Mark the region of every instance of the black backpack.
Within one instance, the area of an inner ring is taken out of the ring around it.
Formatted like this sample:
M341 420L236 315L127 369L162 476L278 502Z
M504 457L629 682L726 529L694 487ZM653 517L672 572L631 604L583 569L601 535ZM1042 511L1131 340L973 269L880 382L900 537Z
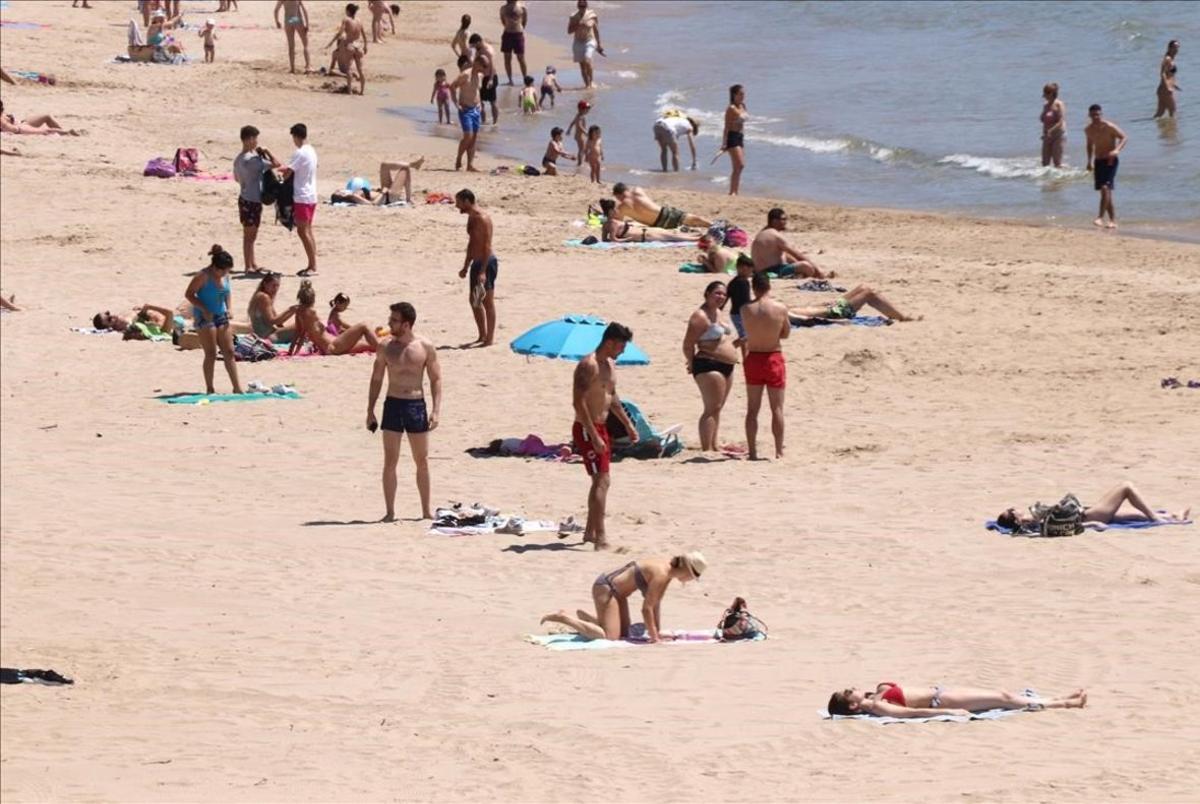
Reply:
M732 641L757 638L760 634L765 637L768 629L766 624L749 612L746 607L746 601L738 596L725 612L717 626L718 636L721 641Z
M1035 506L1035 510L1040 519L1039 535L1043 537L1061 537L1077 535L1084 531L1082 523L1084 512L1084 507L1074 494L1067 494L1055 505L1048 507L1039 505Z

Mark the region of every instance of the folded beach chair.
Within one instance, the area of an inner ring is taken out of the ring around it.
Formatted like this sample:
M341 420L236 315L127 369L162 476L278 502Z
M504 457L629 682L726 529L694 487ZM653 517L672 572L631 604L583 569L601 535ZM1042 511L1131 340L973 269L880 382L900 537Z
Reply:
M622 400L622 405L636 429L639 440L636 444L632 443L627 431L615 414L610 412L606 424L612 439L613 457L617 459L627 458L646 459L671 457L682 451L683 445L678 435L683 425L679 423L661 431L655 429L636 403L629 400Z

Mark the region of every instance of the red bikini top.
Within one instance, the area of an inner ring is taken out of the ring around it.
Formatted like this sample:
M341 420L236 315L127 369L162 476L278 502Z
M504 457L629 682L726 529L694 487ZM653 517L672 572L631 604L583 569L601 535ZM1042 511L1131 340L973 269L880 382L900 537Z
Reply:
M907 706L906 699L903 690L898 685L893 682L880 682L888 688L879 696L881 700L901 706Z

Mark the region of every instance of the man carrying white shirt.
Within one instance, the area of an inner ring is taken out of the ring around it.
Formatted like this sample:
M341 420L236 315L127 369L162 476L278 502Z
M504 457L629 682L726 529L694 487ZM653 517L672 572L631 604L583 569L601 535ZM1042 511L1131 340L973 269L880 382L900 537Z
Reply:
M288 175L293 176L293 198L294 220L298 235L304 248L308 262L306 268L298 272L299 277L317 274L315 237L313 231L313 222L318 201L317 188L317 174L318 158L313 146L306 144L307 128L302 122L291 126L290 132L297 149L293 154L288 164L282 170L285 180Z
M692 156L691 169L696 170L696 151L694 137L699 131L699 123L694 119L677 113L670 115L664 115L655 121L653 129L655 138L660 148L660 156L663 172L668 170L667 154L669 149L673 161L674 171L678 172L680 168L679 159L679 146L678 139L685 136L687 140Z

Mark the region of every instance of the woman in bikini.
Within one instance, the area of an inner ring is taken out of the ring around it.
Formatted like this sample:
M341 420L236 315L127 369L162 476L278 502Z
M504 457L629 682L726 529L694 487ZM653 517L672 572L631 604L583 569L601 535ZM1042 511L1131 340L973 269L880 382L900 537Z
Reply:
M721 412L733 386L733 374L739 352L734 329L723 311L727 297L725 283L713 280L705 289L704 302L689 318L683 341L686 369L693 377L701 393L703 408L699 421L699 432L702 451L715 451L719 449L717 437Z
M615 215L616 202L612 199L601 199L600 208L605 220L602 226L602 241L607 242L696 242L703 236L698 232L685 232L645 226L636 222L619 220Z
M719 241L704 235L697 242L698 248L703 252L699 260L700 264L704 266L707 272L714 273L735 274L740 253L735 249L725 246Z
M793 324L803 325L817 319L848 323L851 319L855 318L862 307L869 306L881 313L891 321L909 322L922 320L923 316L911 317L903 314L887 299L867 285L859 285L845 295L829 305L789 309L789 317Z
M301 0L278 0L274 10L274 20L277 28L283 27L286 35L290 68L290 73L296 73L295 58L295 39L298 34L302 44L304 60L304 74L311 73L308 43L309 18L307 10ZM282 9L285 13L285 21L281 23L279 17L279 13Z
M243 393L238 376L234 353L233 333L230 328L231 291L229 277L234 264L233 257L216 245L211 251L211 263L191 280L184 295L193 306L194 322L204 354L203 361L203 371L207 394L215 394L214 373L217 350L219 346L235 394Z
M678 580L683 583L699 579L706 570L707 564L702 554L696 550L670 558L654 558L630 562L615 570L598 576L592 587L592 597L596 612L595 616L578 609L574 618L563 610L544 616L541 621L559 623L590 639L623 639L629 636L631 623L628 599L636 590L643 594L642 616L649 642L669 640L670 636L661 633L661 601L671 581Z
M1157 109L1154 115L1155 119L1161 118L1164 114L1174 118L1176 110L1175 92L1179 89L1176 82L1177 68L1175 64L1175 58L1179 51L1180 45L1179 40L1171 40L1168 44L1166 52L1160 65L1160 83L1157 89Z
M289 355L296 355L307 339L311 341L316 351L324 355L342 355L354 351L362 339L372 352L378 347L378 340L369 326L364 323L359 323L349 327L332 339L315 310L316 294L311 282L305 279L301 285L297 297L299 304L296 311L297 333L289 349Z
M1065 708L1081 708L1086 705L1088 698L1086 691L1081 688L1062 698L1046 699L1012 693L1006 690L991 690L978 688L927 686L903 688L894 682L881 682L873 693L851 687L831 695L827 708L830 715L852 716L864 714L900 718L934 717L944 715L963 716L994 709L1022 709L1035 710Z
M106 311L98 313L92 319L93 328L97 330L109 330L122 333L125 340L146 340L155 335L172 335L175 330L175 316L177 312L164 307L147 303L133 309L123 316ZM185 312L187 308L182 306L178 312Z
M725 112L721 151L729 154L732 165L729 195L739 195L740 177L745 166L744 143L744 123L748 114L745 105L745 93L742 85L736 84L729 89L730 102Z
M1050 83L1045 85L1043 92L1045 104L1040 117L1043 126L1042 139L1042 167L1048 166L1052 163L1055 168L1061 168L1066 131L1065 116L1065 104L1058 97L1058 83Z
M278 343L286 343L292 340L296 331L292 328L282 329L283 325L297 313L298 305L292 305L281 314L277 314L274 307L274 302L280 286L281 275L277 273L268 273L260 281L251 299L248 309L248 316L252 330L257 336Z
M1085 507L1082 520L1085 525L1097 530L1105 530L1107 525L1113 522L1122 506L1127 502L1142 515L1133 519L1154 522L1186 522L1190 515L1190 507L1178 514L1161 514L1154 511L1144 500L1140 493L1128 480L1110 489L1102 495L1095 505ZM1009 507L996 517L997 524L1006 529L1013 531L1024 528L1035 528L1041 519L1032 509L1040 509L1041 505L1034 505L1028 513L1019 512L1016 507Z
M327 334L335 338L339 335L346 331L349 327L342 318L341 314L347 310L350 303L350 297L340 292L329 302L330 310L325 327Z
M48 135L79 136L87 131L71 129L65 129L52 117L48 115L41 115L19 121L9 114L4 114L4 105L0 100L0 132L7 134L22 135Z

